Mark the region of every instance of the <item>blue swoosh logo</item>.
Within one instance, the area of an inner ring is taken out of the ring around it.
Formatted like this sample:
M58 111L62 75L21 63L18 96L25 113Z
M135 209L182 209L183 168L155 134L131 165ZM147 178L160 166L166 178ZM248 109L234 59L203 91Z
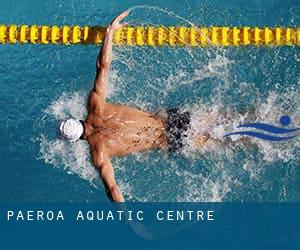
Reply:
M292 133L293 132L300 131L300 128L290 129L281 128L273 126L268 124L262 123L248 123L250 124L246 124L238 126L237 128L253 128L262 130L268 132L278 134Z
M224 135L224 137L227 137L233 135L244 135L270 141L283 141L292 139L296 137L298 135L283 136L279 136L262 133L263 132L265 132L269 133L282 135L286 134L290 134L295 132L300 131L300 128L288 129L289 128L277 127L269 124L263 123L249 123L247 124L243 124L238 126L237 128L251 128L261 130L262 132L248 131L241 131L229 133ZM287 126L291 124L291 118L288 116L284 115L280 117L279 121L282 126Z
M233 135L245 135L250 136L261 139L271 141L282 141L292 139L296 137L294 134L294 136L282 137L274 136L265 134L252 131L241 131L239 132L235 132L227 134L223 137L227 137Z

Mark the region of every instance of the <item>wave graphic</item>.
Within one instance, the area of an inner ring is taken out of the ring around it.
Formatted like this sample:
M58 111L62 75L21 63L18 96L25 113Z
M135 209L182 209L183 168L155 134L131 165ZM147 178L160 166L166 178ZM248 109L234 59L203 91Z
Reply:
M300 131L300 128L289 129L285 128L277 127L269 124L263 123L249 123L247 124L240 125L236 128L252 128L261 130L264 132L268 132L274 134L290 134L295 132ZM224 137L227 137L233 135L245 135L257 138L264 140L273 141L283 141L292 139L296 137L298 135L284 136L276 136L254 131L240 131L238 132L234 132L224 135ZM291 120L289 116L282 116L279 121L280 121L281 125L286 126L288 126L291 122Z
M245 135L250 136L261 139L271 141L283 141L292 139L296 137L296 135L285 137L281 137L269 135L257 132L251 131L241 131L239 132L233 132L225 135L224 137L227 137L233 135Z
M282 134L295 132L300 131L300 128L291 129L281 128L271 125L263 123L251 123L247 124L244 124L237 127L238 128L253 128L262 130L268 132L278 134Z

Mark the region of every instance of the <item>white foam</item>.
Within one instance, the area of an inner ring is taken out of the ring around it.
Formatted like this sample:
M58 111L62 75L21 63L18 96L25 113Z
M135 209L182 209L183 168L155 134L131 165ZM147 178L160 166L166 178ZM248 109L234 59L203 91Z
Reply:
M97 174L90 162L89 151L87 143L83 141L78 141L74 143L69 143L57 138L52 139L41 133L40 142L40 158L44 159L45 162L56 167L62 168L70 174L76 174L84 179L92 182L97 176ZM45 110L45 114L50 118L48 120L54 119L58 124L58 120L69 118L70 116L79 119L84 119L86 115L86 99L87 95L76 92L74 93L63 93L57 100L53 101L49 107ZM55 127L51 129L55 131Z
M121 100L128 105L137 106L146 110L153 110L167 107L170 94L182 86L188 88L197 82L209 79L218 81L214 86L215 90L209 101L195 101L193 105L184 105L183 109L192 111L191 128L188 132L184 154L186 158L183 166L175 159L163 153L155 154L140 153L123 158L114 158L113 163L117 180L127 200L142 201L222 201L227 200L236 187L242 188L244 175L248 175L252 182L257 182L263 172L263 168L270 163L278 161L300 161L299 155L300 137L287 143L277 144L256 139L250 139L251 145L240 142L241 136L230 137L235 143L224 144L224 134L235 130L237 126L248 121L266 122L276 125L280 116L285 113L291 115L295 127L300 127L300 97L299 90L291 88L279 94L274 91L264 98L259 92L254 83L241 82L238 86L240 96L255 96L253 106L254 112L238 113L234 107L228 108L226 102L226 95L232 86L229 80L231 75L230 67L236 63L227 57L224 50L201 49L193 51L188 48L173 48L169 50L165 48L163 54L158 48L131 48L114 48L114 57L113 68L110 72L109 83L109 95L112 99ZM41 157L45 162L91 182L98 181L98 176L90 161L88 145L82 141L70 144L46 135L40 135L40 149ZM64 93L56 100L52 102L45 112L46 120L56 122L69 116L84 119L86 115L86 103L87 93ZM195 135L208 132L213 139L200 148L195 147L192 141ZM137 87L133 92L127 93L128 85L137 83ZM242 150L245 155L242 159L237 157L236 150ZM186 21L164 9L161 13L167 13L173 17ZM203 166L211 168L202 170L199 161L203 161ZM193 67L184 67L189 63L193 63ZM144 86L152 93L150 99L148 92ZM143 9L144 5L133 9ZM258 153L252 148L258 148ZM162 70L158 75L157 70ZM150 8L151 12L156 9Z
M179 185L182 190L173 198L177 201L224 201L234 185L239 182L231 171L233 166L229 165L224 166L224 162L229 162L234 159L237 146L242 148L250 156L243 161L240 168L247 172L252 181L258 180L265 162L273 162L279 160L286 162L299 159L297 152L300 146L299 138L287 144L276 144L251 138L251 143L257 146L263 158L255 161L251 155L251 149L247 149L249 145L238 142L234 145L223 145L224 140L223 135L233 130L238 125L256 117L254 121L277 123L280 116L285 112L290 113L296 128L299 124L300 108L299 110L300 95L291 89L285 93L279 94L271 92L265 100L257 103L254 114L249 113L241 114L233 110L228 109L218 100L209 105L200 102L192 107L185 106L183 109L192 111L192 120L188 138L194 138L196 134L207 132L216 140L208 142L203 148L195 148L190 141L186 142L189 147L185 148L184 154L192 160L190 167L194 165L199 157L212 160L213 164L210 175L206 176L201 173L194 173L186 169L181 169L177 162L169 159L166 155L151 157L143 152L130 157L130 164L126 164L119 160L114 160L114 165L119 184L127 200L150 201L166 200L163 196L158 196L150 192L140 195L138 191L144 188L142 180L133 184L130 178L142 178L138 169L133 168L135 164L144 162L147 169L155 168L163 160L167 167L159 175L165 175L168 179L172 171L179 177ZM40 142L40 149L41 157L46 163L65 170L70 174L76 174L81 178L91 182L98 181L98 176L90 161L88 145L82 141L71 144L57 139L51 139L45 135L41 135ZM86 114L86 94L74 93L63 93L61 97L54 101L45 112L52 119L63 119L72 116L82 119ZM238 141L241 137L233 139ZM147 103L143 104L147 107Z
M184 152L188 154L195 151L202 152L207 152L207 150L220 150L220 146L225 139L224 135L233 131L240 131L247 130L243 128L237 129L239 125L250 121L255 122L259 122L270 123L279 126L278 122L280 117L287 112L291 116L294 127L299 127L299 120L300 108L298 104L300 101L300 94L291 90L287 90L286 93L278 94L271 92L264 102L258 102L253 112L248 112L241 114L236 111L228 109L224 110L223 104L218 101L210 105L199 103L193 107L185 107L185 110L192 110L191 123L191 128L188 132L188 136L186 142L187 147ZM251 143L257 145L260 151L263 155L265 161L272 161L281 160L285 162L296 158L297 156L295 151L300 145L300 138L298 137L291 141L284 143L276 143L253 138L249 138ZM194 146L193 139L200 135L205 133L209 133L212 138L217 141L211 143L207 143L203 148L198 148ZM247 136L235 135L230 137L232 141L240 141L241 138L245 138ZM241 144L247 151L248 143ZM290 106L290 111L286 108Z
M279 123L279 119L283 114L287 114L292 118L292 127L300 127L300 105L299 107L300 99L300 93L298 93L292 89L287 89L286 91L280 94L273 92L270 93L266 101L260 104L257 109L257 121L267 121L276 125L280 124ZM290 160L295 160L300 159L297 151L300 146L300 138L299 136L294 139L286 142L287 143L274 143L261 140L255 140L255 142L263 154L264 156L264 160L272 162L273 161L280 160L284 162L288 162Z
M232 183L233 181L230 176L227 172L225 167L221 163L215 165L211 175L206 177L201 174L194 174L190 172L185 170L178 173L183 177L184 184L183 185L184 195L178 196L177 199L179 201L190 201L197 202L202 201L213 202L217 202L222 201L231 190Z
M75 143L69 143L58 139L52 140L48 139L45 135L41 135L40 142L40 148L41 158L47 163L52 165L56 167L62 168L67 171L68 174L76 174L82 178L91 182L98 176L94 168L91 164L90 161L88 145L84 141L79 141Z
M50 106L45 110L45 113L59 120L66 119L70 117L73 117L79 119L84 119L87 114L86 107L85 109L86 103L87 93L81 93L77 92L73 93L66 93L64 92L56 101L52 102Z

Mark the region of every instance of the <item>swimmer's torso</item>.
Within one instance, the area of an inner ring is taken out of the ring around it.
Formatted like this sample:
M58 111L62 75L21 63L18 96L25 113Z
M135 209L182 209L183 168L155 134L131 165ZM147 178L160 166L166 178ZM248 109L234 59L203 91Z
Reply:
M143 151L150 149L160 148L166 146L166 138L165 123L163 119L153 114L122 105L105 103L101 105L90 95L89 105L88 109L89 113L85 122L91 127L92 127L91 132L87 137L87 139L92 148L99 143L104 143L110 156L121 156L136 152Z

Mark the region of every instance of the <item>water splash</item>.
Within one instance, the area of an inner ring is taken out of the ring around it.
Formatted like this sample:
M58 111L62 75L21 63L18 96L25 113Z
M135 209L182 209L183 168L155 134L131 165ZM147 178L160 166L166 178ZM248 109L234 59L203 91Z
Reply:
M40 142L40 150L41 158L47 163L52 165L56 167L61 167L66 170L68 174L75 174L86 180L91 182L93 185L95 180L97 179L98 175L91 163L89 155L89 149L87 144L83 142L79 142L71 144L67 144L67 143L61 140L49 140L45 135L41 135Z
M223 112L223 105L219 103L211 105L200 103L192 107L185 107L184 109L192 111L192 121L188 139L183 154L187 157L179 161L169 156L165 153L139 153L128 157L113 160L117 178L123 192L128 200L149 201L165 200L188 201L217 201L226 200L235 185L242 185L237 174L232 172L237 171L243 176L248 171L253 182L259 180L262 169L268 162L274 162L281 160L286 162L291 160L296 162L300 160L297 150L300 146L300 139L290 144L273 144L253 139L249 143L257 146L260 153L253 152L252 148L236 139L236 144L224 144L223 134L237 124L250 118L249 113L243 114L234 111L228 112L230 116ZM42 134L40 142L41 157L46 162L58 167L62 167L70 173L73 173L92 183L97 179L97 174L94 169L89 158L89 149L85 142L70 144L57 139L51 140ZM85 109L84 97L80 97L79 92L71 95L65 94L60 98L52 103L46 112L56 118L62 118L70 114L76 114ZM258 104L255 115L256 119L264 118L275 119L281 107L274 105L279 95L270 94L266 102ZM216 141L209 141L205 146L199 149L191 142L195 135L208 131ZM175 182L178 189L174 196L167 199L159 189L163 187L164 192L168 190L172 191ZM246 155L245 159L239 162L240 168L236 168L236 158L238 149L243 150ZM157 190L150 184L155 180L164 179L168 181L160 185ZM271 108L272 118L260 116L267 106ZM213 167L206 173L199 172L199 166ZM251 157L258 157L259 154L263 155L260 162L252 161ZM300 95L295 95L295 101L300 101ZM300 113L299 108L294 111L294 116ZM147 174L147 181L142 177ZM183 167L188 165L190 169ZM163 167L160 162L164 162Z
M300 120L300 94L297 88L300 82L293 82L288 79L284 82L278 82L273 73L284 64L284 58L290 58L290 52L280 50L273 64L273 57L255 51L214 49L167 48L128 47L124 48L114 48L114 58L109 81L109 101L118 102L137 107L150 111L163 111L168 107L181 107L192 112L192 123L183 153L174 157L162 152L150 152L135 154L127 157L112 159L117 180L127 200L136 201L196 201L261 200L270 199L262 195L273 184L264 176L268 167L286 162L294 168L300 161L299 149L300 142L297 138L293 143L274 144L254 139L243 143L240 136L234 136L230 143L225 142L223 136L242 123L264 121L275 123L283 113L288 113L299 128ZM65 170L93 183L97 180L97 174L90 162L88 146L84 141L71 146L47 134L40 137L40 158L52 165ZM45 121L42 126L52 128L58 120L71 116L83 119L86 114L86 105L87 89L85 93L73 92L66 93L52 102L45 111ZM195 136L208 131L212 139L203 148L196 148L192 141ZM261 74L265 77L264 86L260 86L255 80ZM174 19L186 21L180 17L170 14ZM293 68L288 68L293 76ZM166 14L164 10L157 12Z

